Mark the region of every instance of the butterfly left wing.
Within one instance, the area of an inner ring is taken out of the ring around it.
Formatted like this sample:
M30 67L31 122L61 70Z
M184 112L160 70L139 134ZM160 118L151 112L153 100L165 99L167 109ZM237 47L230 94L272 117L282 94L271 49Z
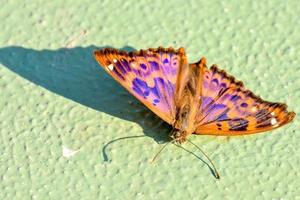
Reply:
M263 100L245 88L242 82L238 81L232 76L228 75L225 71L219 70L217 66L213 65L210 69L206 68L206 65L202 65L203 74L202 78L201 101L199 110L196 119L196 134L227 135L237 135L248 134L272 130L288 123L294 118L295 114L294 112L288 112L286 104L268 102Z
M139 100L157 115L169 124L173 124L175 119L176 109L174 99L178 74L184 63L187 63L183 47L177 50L170 48L166 49L161 47L156 49L141 50L137 52L133 52L127 53L127 52L109 48L100 50L94 52L95 57L99 64L117 81Z

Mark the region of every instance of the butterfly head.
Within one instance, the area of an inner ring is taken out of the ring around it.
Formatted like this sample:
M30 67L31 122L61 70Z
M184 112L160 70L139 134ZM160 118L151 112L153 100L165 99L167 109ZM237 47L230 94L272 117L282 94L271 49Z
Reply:
M180 130L176 129L175 129L171 132L170 136L171 138L180 144L184 143L185 142L188 135L189 134L185 131Z

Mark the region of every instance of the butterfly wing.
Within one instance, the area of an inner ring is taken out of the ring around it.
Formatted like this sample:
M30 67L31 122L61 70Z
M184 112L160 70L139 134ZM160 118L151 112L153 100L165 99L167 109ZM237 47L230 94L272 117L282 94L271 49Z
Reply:
M137 52L133 52L127 53L127 52L109 48L100 50L94 52L95 57L99 64L117 81L139 100L157 115L171 125L175 121L176 109L174 101L174 94L176 89L177 75L182 64L187 62L186 59L184 49L182 48L175 50L171 48L166 49L161 47L156 49L141 50Z
M288 112L286 104L268 102L255 95L250 91L244 88L243 82L238 81L232 76L228 75L225 71L219 70L217 66L214 65L209 69L203 66L202 88L201 95L201 102L199 111L196 117L196 122L197 126L196 130L196 134L228 135L235 135L248 134L266 131L276 128L288 123L294 118L295 114L294 112Z

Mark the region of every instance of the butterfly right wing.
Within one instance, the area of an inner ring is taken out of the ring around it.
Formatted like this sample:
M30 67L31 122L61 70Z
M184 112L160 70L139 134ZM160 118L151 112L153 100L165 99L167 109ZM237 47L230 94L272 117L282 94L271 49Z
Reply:
M169 124L173 124L176 116L176 109L174 97L175 97L176 85L179 71L182 66L187 63L184 50L183 48L176 50L169 48L168 49L162 48L143 50L136 52L132 52L128 53L124 51L120 51L108 48L108 49L99 50L94 52L96 59L101 66L117 81L139 100L157 115Z
M245 89L243 83L237 80L232 76L228 75L225 71L219 70L217 66L214 65L209 69L203 66L203 75L201 95L201 102L196 119L197 126L196 133L199 134L226 135L240 135L261 132L271 130L279 127L293 120L295 113L287 111L287 107L285 104L269 102L262 99L254 94L249 90Z

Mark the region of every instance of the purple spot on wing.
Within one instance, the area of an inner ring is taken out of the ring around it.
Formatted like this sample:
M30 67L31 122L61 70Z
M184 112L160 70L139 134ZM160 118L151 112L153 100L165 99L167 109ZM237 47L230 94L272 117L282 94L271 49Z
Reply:
M143 91L137 86L133 86L132 88L135 92L136 93L140 96L143 96Z
M131 71L129 64L126 60L122 60L121 62L126 71L129 71L127 72Z
M157 103L161 100L157 99L154 99L153 102L155 103Z
M227 113L228 112L224 113L217 118L216 120L219 121L223 121L228 119Z
M135 94L148 100L148 102L153 104L155 106L159 106L159 108L164 110L168 110L173 106L172 102L174 94L174 85L168 81L167 83L163 78L157 77L153 79L154 81L154 86L149 88L148 83L139 78L135 78L132 82L132 88Z
M243 104L242 102L240 106L245 108L246 106L247 108L248 104L243 102Z
M175 84L174 84L169 81L168 82L168 90L171 95L172 93L172 97L174 94Z
M122 74L126 74L126 72L121 63L120 62L116 62L115 65L119 70L119 72L120 70Z
M159 64L158 63L154 61L150 61L149 63L151 67L152 72L153 71L155 71L159 70Z
M142 69L147 69L147 66L144 64L140 64L140 65Z
M156 99L153 100L153 105L156 106L157 104L158 102L159 104L160 100Z
M135 78L134 81L133 85L139 86L143 88L148 87L145 81L143 81L137 78Z
M209 109L205 112L206 118L205 116L205 121L208 122L213 121L219 118L219 117L217 116L222 115L220 117L224 119L228 116L226 116L226 113L223 117L222 114L224 114L225 107L226 108L228 107L223 104L213 104L213 105L209 107ZM222 120L217 120L220 121Z
M163 60L163 63L166 64L170 61L166 58L166 59Z
M222 102L226 100L231 97L231 95L227 93L225 93L225 95L224 93L220 99L221 103Z
M237 95L233 95L230 100L234 102L235 102L240 99L241 99L241 97Z
M150 75L151 75L151 71L150 70L146 71L144 71L137 69L132 69L132 70L136 75L137 76L143 78L141 77L146 77Z
M150 92L150 90L149 92L148 90L144 92L145 97L146 96L149 96Z
M160 99L161 102L165 102L164 103L168 108L169 109L174 105L172 105L174 94L174 87L175 87L172 83L168 81L164 81L164 79L160 78L154 78L155 86L153 89L156 89L155 92L157 92L157 98Z
M164 82L162 78L154 78L154 82L155 84L151 91L152 91L155 96L156 96L159 100L161 96L160 89L161 86L159 86L164 84Z
M217 86L219 83L218 78L217 80L216 78L212 80L212 83L215 83Z
M154 81L155 84L154 87L149 87L146 82L138 78L135 78L132 83L133 85L133 90L140 96L144 96L142 97L149 96L151 92L157 99L160 99L161 97L160 89L165 86L164 80L161 78L155 78Z
M227 106L223 104L213 104L210 108L209 110L211 111L215 110L219 110L225 108L227 108Z
M149 87L148 87L146 82L141 80L137 78L135 78L132 83L133 85L133 89L139 96L143 96L144 98L149 95L150 91L149 93Z
M222 83L221 82L220 87L226 88L228 86L224 83Z

